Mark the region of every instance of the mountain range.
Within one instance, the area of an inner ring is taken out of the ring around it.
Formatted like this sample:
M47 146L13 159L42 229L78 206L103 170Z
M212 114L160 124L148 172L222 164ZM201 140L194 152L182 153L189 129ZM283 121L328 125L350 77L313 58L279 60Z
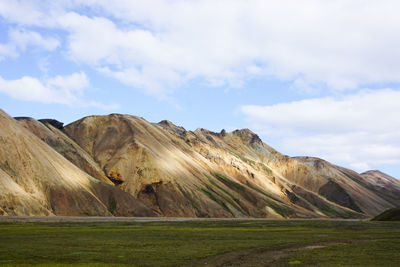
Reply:
M322 159L311 157L290 157L282 154L266 144L254 133L248 129L214 132L201 128L194 131L188 131L166 120L158 123L150 123L142 118L129 115L113 114L106 116L88 116L65 126L61 122L51 119L37 120L27 117L13 118L0 109L0 215L65 216L127 216L216 217L299 218L366 218L374 216L389 208L400 206L400 181L377 170L360 173L330 163Z

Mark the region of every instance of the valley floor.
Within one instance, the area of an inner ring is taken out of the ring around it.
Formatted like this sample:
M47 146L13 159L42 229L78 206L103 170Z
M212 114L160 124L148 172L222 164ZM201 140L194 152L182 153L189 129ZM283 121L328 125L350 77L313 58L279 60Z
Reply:
M0 266L37 265L62 266L66 265L97 266L113 265L118 266L128 265L135 266L318 266L400 266L400 222L345 221L341 220L223 220L203 219L197 220L177 218L115 218L85 217L0 217Z

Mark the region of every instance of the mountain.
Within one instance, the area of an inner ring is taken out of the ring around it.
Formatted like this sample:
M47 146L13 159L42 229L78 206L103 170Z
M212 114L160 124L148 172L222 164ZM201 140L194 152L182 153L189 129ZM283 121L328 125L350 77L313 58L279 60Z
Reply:
M30 131L75 165L81 169L83 169L90 175L97 178L105 183L113 185L113 184L105 175L97 163L78 145L61 131L62 127L62 123L58 122L55 120L44 120L38 121L32 118L22 117L17 117L16 119L19 123Z
M378 215L371 220L374 221L400 221L400 207L396 208L389 209Z
M314 173L318 174L326 182L318 190L319 194L327 199L340 205L365 214L372 215L378 214L391 205L399 205L400 195L396 195L397 199L393 198L393 202L387 200L389 196L385 196L385 194L378 194L375 188L375 185L361 175L349 169L334 165L321 159L309 157L296 157L297 160L311 167ZM400 181L393 178L394 180L390 188L394 190L395 192L400 193L400 188L398 188Z
M363 178L360 182L376 194L390 203L395 206L399 206L400 192L400 185L398 180L388 175L377 170L373 170L362 173L361 176Z
M89 116L65 126L56 120L35 120L31 118L11 118L1 112L1 120L19 131L19 135L2 126L0 144L2 148L12 150L12 154L25 155L40 168L30 169L8 153L0 154L1 169L7 177L1 180L13 181L14 185L3 184L1 192L13 192L16 186L20 191L12 193L19 197L4 197L0 199L0 207L5 207L3 213L11 215L10 206L20 207L18 214L69 215L77 214L135 216L231 217L306 218L324 217L343 218L362 218L374 216L389 208L400 205L400 182L393 178L383 186L377 182L384 174L375 179L329 163L321 159L306 157L293 158L283 155L266 144L254 133L247 129L216 133L203 129L188 131L168 121L150 123L136 116L116 114L105 116ZM69 207L61 212L52 206L58 199L47 193L53 189L55 178L59 189L66 192L59 198L71 199ZM47 212L33 209L27 212L22 211L24 195L42 204L34 206L45 208ZM27 181L34 184L45 184L37 190L46 197L32 193L23 184ZM17 145L10 147L9 143L19 139L29 140L28 146ZM68 189L73 185L79 188L79 193ZM27 167L37 178L32 182L32 175L26 172ZM79 208L82 203L88 204L85 209ZM87 200L87 194L91 195L95 200Z
M62 156L15 120L0 110L0 214L5 215L84 215L109 216L113 214L122 216L137 215L153 216L158 214L147 206L127 193L114 186L105 183L88 175ZM37 133L44 131L38 123L37 128L31 128Z

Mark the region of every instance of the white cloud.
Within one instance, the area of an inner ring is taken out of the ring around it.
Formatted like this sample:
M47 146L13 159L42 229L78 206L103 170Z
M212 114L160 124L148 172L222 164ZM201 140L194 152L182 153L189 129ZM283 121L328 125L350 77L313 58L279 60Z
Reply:
M0 13L4 18L13 22L30 25L34 24L39 23L44 16L43 10L40 10L40 1L32 1L10 0L2 0L0 3Z
M0 92L5 94L15 99L26 101L31 101L49 104L53 103L71 106L90 107L95 107L105 109L114 109L118 107L115 105L108 106L97 102L86 102L81 98L83 89L89 87L89 82L84 72L63 76L59 76L41 81L33 77L25 76L19 79L13 80L6 80L0 77Z
M32 46L37 47L43 50L52 51L56 49L60 44L59 40L55 38L51 37L44 37L37 32L20 29L14 29L9 32L10 45L12 45L25 52L28 46Z
M78 62L83 62L96 68L102 73L115 78L126 84L134 87L143 89L149 94L155 96L160 99L166 99L170 89L179 86L183 79L178 70L168 65L177 55L170 54L165 51L172 52L172 48L170 49L158 39L153 36L151 32L139 29L131 30L124 30L120 29L110 20L103 18L90 18L73 13L69 13L59 19L60 25L70 31L69 42L69 54L72 59Z
M242 106L241 110L252 127L265 135L277 135L281 140L281 148L293 154L318 156L339 163L345 163L359 170L364 170L368 167L384 164L400 164L400 126L398 122L400 117L400 90L384 89L386 90L365 90L358 93L342 97L335 97L317 98L278 104L269 106Z
M14 58L18 56L17 52L15 51L15 47L5 44L0 44L0 60L2 60L6 58L10 57Z
M123 32L127 39L119 38L122 30L106 31L106 36L113 36L111 46L118 47L123 44L130 43L132 48L121 49L127 57L127 64L153 65L164 66L184 76L201 77L213 81L218 80L228 84L234 83L255 74L249 70L254 66L261 68L260 74L272 74L283 79L298 79L299 74L306 83L326 83L332 88L340 90L357 88L360 84L387 81L400 82L397 72L400 56L396 51L400 43L400 37L396 34L400 29L400 19L395 10L400 4L396 1L338 1L327 3L319 1L210 1L150 1L142 2L101 0L94 2L112 16L144 28L147 38L133 33L138 30L127 27ZM92 20L94 28L96 23L100 30L103 23ZM93 1L83 1L93 5ZM84 44L91 44L88 39ZM153 81L158 79L155 75Z
M142 88L149 94L157 95L163 87L163 94L170 94L176 87L193 78L201 78L213 85L240 86L249 78L262 75L272 75L280 79L292 81L294 86L306 91L312 91L316 84L325 85L334 90L356 89L362 84L391 82L399 83L400 55L397 51L400 44L400 18L397 11L400 7L400 3L394 0L380 1L342 0L326 2L317 0L297 1L293 0L273 1L254 0L222 1L205 0L193 1L174 0L170 1L82 0L63 1L1 1L0 14L8 20L27 26L31 25L54 29L62 29L68 32L66 37L69 56L76 61L86 63L98 69L108 68L114 77L127 83L126 76L134 71L137 77L127 84Z
M56 49L60 44L59 40L53 37L44 37L40 34L38 32L25 30L26 29L11 29L8 33L8 42L0 45L0 60L9 57L15 58L19 56L20 52L26 51L29 48L33 48L46 51L52 51Z
M117 79L123 83L137 88L143 88L149 94L156 97L160 100L169 100L168 93L173 90L167 90L175 85L176 87L180 82L180 78L178 74L170 70L163 68L158 68L155 66L147 66L139 70L135 68L130 68L118 71L112 70L106 67L98 69L100 72ZM157 79L153 78L157 75Z
M5 80L0 77L0 92L4 93L16 99L27 101L32 101L44 103L56 103L60 104L73 105L78 99L74 92L79 89L88 84L88 82L84 73L76 73L69 76L59 76L47 80L43 82L33 77L25 76L20 79L12 80ZM68 87L61 84L65 81L67 85L73 83L76 87ZM78 84L76 81L78 76L82 84Z
M0 91L16 99L28 101L37 101L46 103L50 103L57 99L57 97L54 92L44 86L41 82L36 79L31 77L25 76L20 79L16 80L8 81L1 78L0 81ZM64 98L57 101L64 101Z
M67 91L73 94L81 95L83 93L83 89L88 87L89 85L89 81L85 73L83 72L79 72L81 73L75 73L71 75L67 76L57 76L46 80L46 83L47 87L52 88L56 88L59 90L63 91Z

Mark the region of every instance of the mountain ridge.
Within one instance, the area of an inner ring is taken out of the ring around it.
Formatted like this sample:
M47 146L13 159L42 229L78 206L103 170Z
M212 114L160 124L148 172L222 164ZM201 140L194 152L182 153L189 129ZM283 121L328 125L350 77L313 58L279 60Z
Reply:
M104 116L88 116L64 126L57 120L37 120L25 117L16 118L15 123L23 127L31 133L49 149L53 150L80 170L79 175L86 175L97 180L101 184L97 188L108 186L119 190L117 194L126 196L113 201L102 195L101 190L94 190L110 213L110 201L114 213L118 212L124 216L143 216L146 212L153 216L196 217L230 217L303 218L329 217L340 218L362 218L374 216L386 209L400 204L400 182L393 177L385 182L381 177L371 177L371 172L360 174L320 159L309 157L290 157L282 154L266 144L254 133L248 129L244 129L227 132L223 130L218 133L201 128L189 131L166 120L155 123L151 123L140 117L116 113ZM142 207L140 212L135 211L135 205ZM7 158L6 154L0 157L1 163ZM123 209L129 209L133 212L123 214ZM49 214L57 214L53 208ZM1 113L2 119L8 115ZM0 198L0 208L4 209ZM3 166L2 171L8 168ZM379 176L375 170L375 176Z

